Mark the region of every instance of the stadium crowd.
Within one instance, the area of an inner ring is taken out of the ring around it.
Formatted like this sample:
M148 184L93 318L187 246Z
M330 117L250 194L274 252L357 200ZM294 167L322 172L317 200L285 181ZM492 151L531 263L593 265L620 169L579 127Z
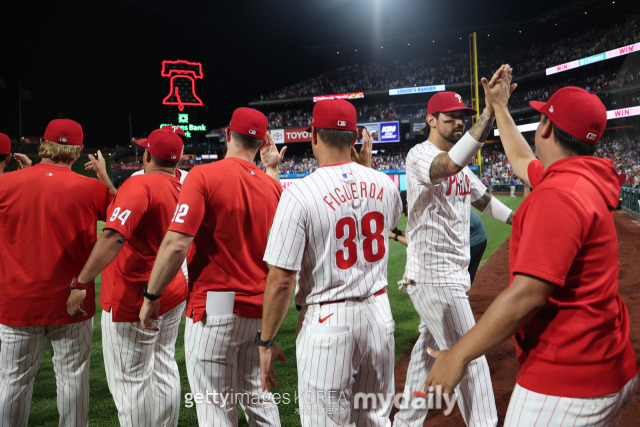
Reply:
M605 158L611 158L619 173L625 180L625 184L632 184L635 176L640 176L640 136L621 135L611 136L605 135L602 139L594 156ZM481 179L485 184L498 185L509 185L511 178L515 181L516 185L523 185L522 181L515 175L500 143L493 143L484 145L481 152L482 160ZM308 156L295 156L284 159L279 165L281 174L310 174L318 168L317 160L310 155ZM379 153L372 155L372 167L378 170L405 170L406 153ZM264 170L261 161L256 161L257 165Z
M280 170L280 174L310 174L318 168L318 161L309 153L309 157L303 156L294 156L289 158L285 158L279 165ZM406 153L386 153L384 154L372 154L372 168L379 170L405 170L405 163ZM259 160L255 162L263 171L265 169Z
M388 64L376 63L362 65L358 64L337 68L262 96L261 100L289 99L327 94L382 90L386 89L437 84L449 84L465 82L469 77L469 57L467 53L457 53L446 51L429 57L428 62L425 58L411 61L396 61ZM586 31L578 38L562 38L554 42L533 44L527 49L522 49L518 52L510 52L512 64L517 64L517 73L534 73L552 66L600 53L637 42L640 35L640 15L628 15L625 21L615 24L604 31L598 28L592 28ZM497 68L504 59L504 47L496 46L493 52L479 58L479 69L486 73Z

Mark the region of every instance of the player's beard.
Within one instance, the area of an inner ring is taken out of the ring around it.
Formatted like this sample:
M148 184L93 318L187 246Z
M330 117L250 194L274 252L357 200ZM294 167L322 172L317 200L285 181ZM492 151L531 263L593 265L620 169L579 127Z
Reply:
M464 134L464 128L455 128L450 132L446 134L443 134L443 132L439 131L441 137L452 144L456 144L461 138ZM460 136L459 136L455 133L459 131L460 133L461 131Z

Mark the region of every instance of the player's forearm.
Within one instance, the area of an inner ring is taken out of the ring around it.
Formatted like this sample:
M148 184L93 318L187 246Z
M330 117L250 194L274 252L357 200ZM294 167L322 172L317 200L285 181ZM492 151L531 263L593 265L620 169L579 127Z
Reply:
M168 231L164 238L155 261L147 288L147 292L154 295L160 295L175 277L179 270L187 254L189 246L194 237L180 233Z
M498 129L505 153L516 175L523 180L525 185L530 185L528 178L528 164L536 158L531 148L518 129L510 114L506 105L495 105L495 111Z
M466 364L483 355L501 343L523 327L530 318L544 305L554 287L542 280L522 275L517 275L513 283L499 294L478 322L476 326L460 339L451 350Z
M274 338L288 311L294 287L296 272L275 267L271 267L265 287L265 291L263 301L263 311L261 331L261 339L267 341Z
M447 152L440 153L433 161L430 167L430 178L432 182L438 182L443 179L457 174L468 164L469 164L481 148L489 133L495 120L494 115L486 108L480 117L468 132Z
M272 178L279 184L280 184L280 177L279 168L277 165L274 167L268 167L264 170L266 170L266 174Z
M98 179L107 186L112 196L115 196L117 191L115 187L106 173L104 175L98 174Z
M392 229L388 234L389 239L391 239L399 242L405 245L406 247L408 244L405 235L399 233L395 233Z
M486 215L494 219L511 225L513 220L514 212L500 201L487 192L481 198L476 201L472 202L472 206L484 213Z
M116 231L109 229L105 229L97 241L88 259L78 277L79 283L87 283L93 281L97 275L101 273L115 258L127 240L123 235Z
M495 121L495 117L489 109L485 108L474 125L469 129L468 133L476 140L482 144L487 139L488 135L492 128Z

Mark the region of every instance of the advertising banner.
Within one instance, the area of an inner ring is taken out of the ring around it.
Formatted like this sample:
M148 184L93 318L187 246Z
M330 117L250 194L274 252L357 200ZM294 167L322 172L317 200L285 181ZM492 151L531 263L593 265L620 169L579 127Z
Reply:
M311 132L307 132L306 128L288 128L286 129L277 129L269 131L274 139L275 144L285 144L303 142L311 142Z
M373 143L381 143L400 142L400 126L398 121L393 121L391 122L358 123L358 137L357 144L362 143L362 130L365 129L372 135Z
M434 85L430 86L410 87L405 88L389 89L389 96L398 95L404 95L411 94L432 92L443 91L445 90L445 85Z
M356 92L354 93L335 94L329 95L314 96L313 98L313 102L316 102L321 100L334 99L355 99L364 98L364 93L362 92Z

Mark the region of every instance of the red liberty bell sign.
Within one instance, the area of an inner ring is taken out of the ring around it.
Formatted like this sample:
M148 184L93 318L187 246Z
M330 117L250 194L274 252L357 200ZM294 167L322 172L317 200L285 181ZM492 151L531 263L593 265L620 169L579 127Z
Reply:
M195 79L203 79L202 67L201 63L182 60L177 60L173 61L165 60L162 64L161 76L170 78L170 89L169 93L164 99L162 103L165 105L177 105L180 111L184 111L184 106L202 106L204 102L195 94Z

